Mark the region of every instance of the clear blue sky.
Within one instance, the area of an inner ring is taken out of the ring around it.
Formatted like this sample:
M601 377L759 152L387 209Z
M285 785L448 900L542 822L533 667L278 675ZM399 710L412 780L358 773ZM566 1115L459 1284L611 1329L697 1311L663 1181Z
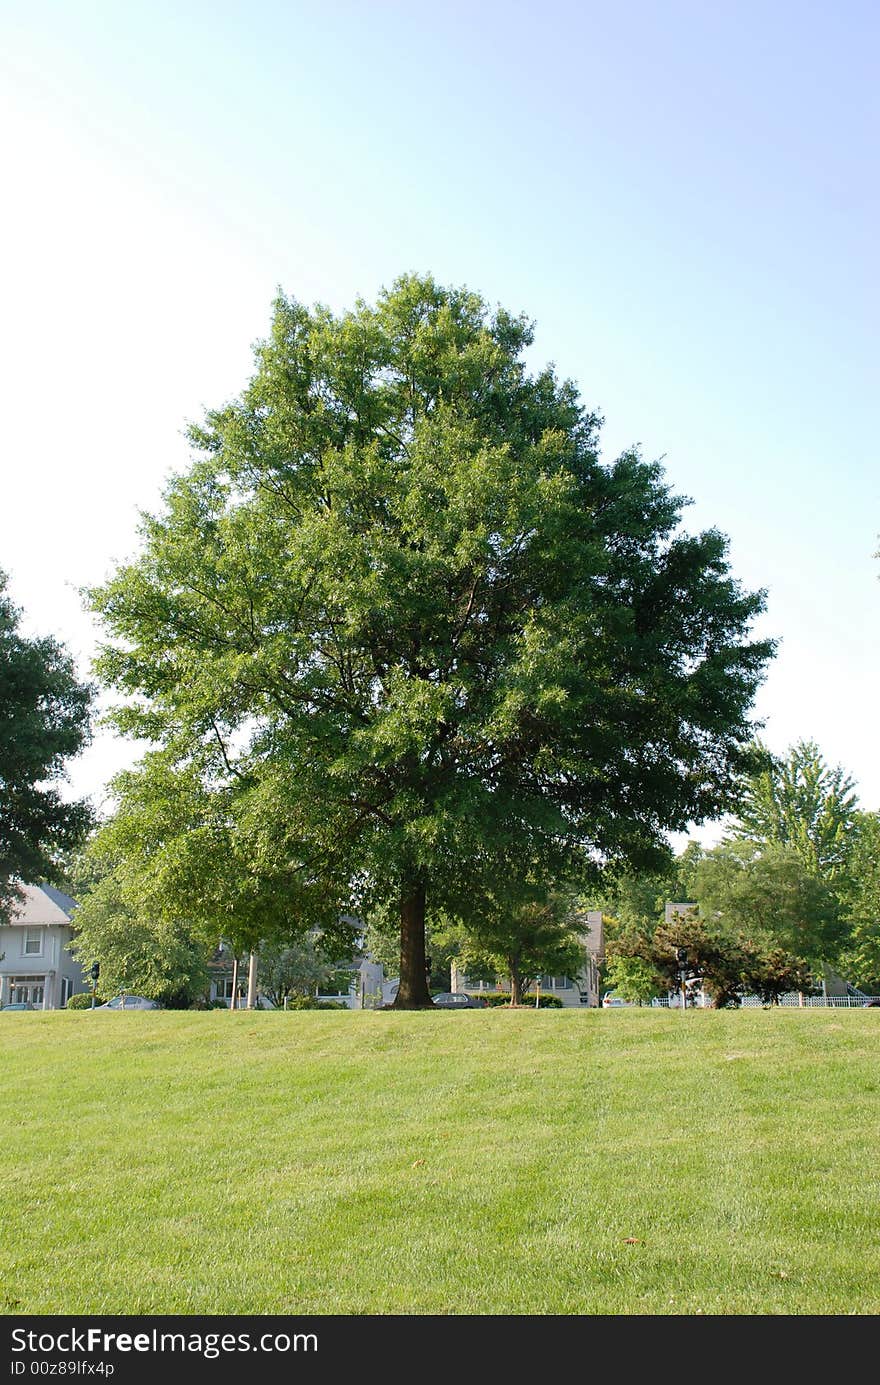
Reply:
M866 3L625 3L260 3L34 3L6 7L0 46L0 109L6 141L0 377L5 395L0 559L31 628L58 633L86 664L96 633L75 592L136 550L136 510L157 508L164 477L187 461L182 425L242 388L276 288L342 309L410 270L430 271L536 319L535 363L551 358L605 416L604 451L609 458L634 442L663 461L674 488L693 498L687 526L717 525L730 536L732 568L747 585L769 589L764 630L782 641L757 707L772 749L809 736L857 778L864 806L880 809L880 762L876 710L880 668L880 470L877 459L878 6ZM101 799L103 781L131 755L104 735L73 770L72 787Z

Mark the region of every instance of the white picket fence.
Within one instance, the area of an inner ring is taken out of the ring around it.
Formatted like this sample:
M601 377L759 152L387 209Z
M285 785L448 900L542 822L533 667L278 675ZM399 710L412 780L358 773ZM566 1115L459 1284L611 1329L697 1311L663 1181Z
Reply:
M863 1008L867 1002L874 1000L880 1001L880 996L867 995L851 996L822 995L814 996L800 995L796 993L788 993L779 997L779 1007L798 1008ZM749 995L740 998L740 1005L744 1008L760 1008L765 1004L759 996ZM654 1007L677 1007L679 998L672 1000L666 996L650 1002ZM700 996L697 1000L697 1008L702 1008L703 1004L708 1004Z

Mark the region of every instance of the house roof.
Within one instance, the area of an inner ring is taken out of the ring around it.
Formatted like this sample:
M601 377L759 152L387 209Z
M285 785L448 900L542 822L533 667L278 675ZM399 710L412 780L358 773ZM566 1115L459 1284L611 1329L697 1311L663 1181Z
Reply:
M21 898L12 904L8 923L15 926L69 925L72 914L76 907L76 901L61 891L47 884L19 886Z

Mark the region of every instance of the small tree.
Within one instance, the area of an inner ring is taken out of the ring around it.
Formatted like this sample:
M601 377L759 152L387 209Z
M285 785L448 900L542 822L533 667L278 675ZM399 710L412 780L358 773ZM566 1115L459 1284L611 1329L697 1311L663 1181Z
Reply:
M74 917L76 931L72 949L86 971L94 961L100 962L102 992L111 995L122 989L159 1001L172 1008L183 1007L206 995L209 983L206 948L197 928L183 920L156 919L125 900L119 892L117 880L111 875L105 877L81 902Z
M529 987L544 973L575 976L584 962L584 944L575 925L571 900L562 895L545 893L533 888L532 897L518 902L500 901L463 934L461 957L465 970L478 968L508 976L512 1006L520 1006Z
M322 950L320 940L311 936L305 936L286 944L276 941L261 945L259 952L258 974L260 987L279 1009L290 996L309 996L328 981L339 965Z
M746 958L746 966L742 977L746 991L759 995L765 1005L778 1005L781 995L795 992L804 993L815 989L814 977L808 965L778 946L760 946L748 941L743 948Z
M648 1002L668 990L668 978L648 956L618 950L616 945L607 962L605 977L606 983L621 998L641 1004Z

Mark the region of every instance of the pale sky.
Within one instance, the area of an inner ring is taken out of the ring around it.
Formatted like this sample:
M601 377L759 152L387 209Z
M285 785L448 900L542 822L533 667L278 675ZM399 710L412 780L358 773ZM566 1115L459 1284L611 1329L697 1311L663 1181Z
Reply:
M157 509L167 474L187 464L183 425L241 391L251 371L251 344L267 332L274 290L343 310L409 271L426 271L536 320L535 364L551 360L604 415L603 452L608 460L633 443L663 461L673 489L693 498L686 527L717 526L730 536L732 570L747 586L768 588L768 612L758 629L782 641L755 709L772 750L809 737L856 778L864 808L880 809L880 761L876 709L880 670L880 475L877 457L878 345L878 6L866 3L649 0L353 3L198 3L18 2L0 7L0 115L5 136L0 343L4 446L0 559L29 630L59 635L87 670L97 633L76 592L137 551L137 511ZM71 791L103 801L107 777L132 759L132 748L104 732L71 769Z

